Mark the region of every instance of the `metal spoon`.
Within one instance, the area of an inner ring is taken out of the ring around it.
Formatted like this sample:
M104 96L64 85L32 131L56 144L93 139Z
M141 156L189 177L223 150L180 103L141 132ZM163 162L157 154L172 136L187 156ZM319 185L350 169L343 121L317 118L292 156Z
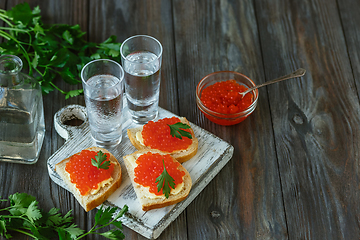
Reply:
M247 90L243 92L239 92L242 98L248 93L258 88L271 84L285 80L292 78L299 77L303 76L306 72L306 70L302 68L300 68L295 71L287 75L277 78L273 80L268 81L264 83L253 87L248 89Z

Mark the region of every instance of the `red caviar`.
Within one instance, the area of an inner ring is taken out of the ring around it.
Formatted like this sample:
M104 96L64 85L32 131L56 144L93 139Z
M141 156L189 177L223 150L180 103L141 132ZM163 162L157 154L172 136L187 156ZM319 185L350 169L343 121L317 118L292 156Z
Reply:
M237 92L245 92L248 88L244 86L239 84L234 80L228 80L226 81L216 82L216 83L207 87L202 91L201 96L201 100L206 107L215 112L225 114L235 114L243 111L247 109L251 105L253 101L253 97L251 93L246 94L242 99L241 95Z
M99 169L91 164L91 159L97 155L97 151L82 150L79 154L73 155L67 163L65 169L70 175L71 182L76 185L76 188L80 191L81 195L85 195L92 189L97 189L99 183L105 180L110 178L112 173L114 169L114 164L110 164L109 168L107 170L103 169ZM108 153L105 153L108 161L110 157Z
M162 154L148 152L140 156L136 161L137 165L134 170L135 174L134 181L139 184L145 187L150 187L148 191L157 195L163 195L162 188L160 192L157 191L157 187L156 178L160 176L164 170L163 162L162 160L164 159L165 166L168 173L175 181L175 189L178 184L183 183L183 177L186 173L178 169L180 163L176 161L173 161L171 155L160 155Z
M171 118L167 118L161 119L155 122L151 121L144 125L142 132L142 136L144 143L144 145L148 146L152 148L171 153L177 150L183 150L188 148L192 144L192 140L186 137L182 137L182 140L176 137L171 136L170 131L170 127L167 125L171 125L181 121L176 116ZM181 129L189 132L191 131L188 129Z

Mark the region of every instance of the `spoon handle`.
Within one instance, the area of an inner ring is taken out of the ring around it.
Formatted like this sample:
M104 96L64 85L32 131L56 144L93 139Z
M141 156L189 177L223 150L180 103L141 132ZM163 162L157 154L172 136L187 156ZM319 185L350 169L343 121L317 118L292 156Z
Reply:
M302 68L300 68L295 71L287 75L277 78L273 80L268 81L264 83L248 89L244 92L242 92L243 96L248 93L258 88L274 83L278 82L292 78L299 77L303 76L306 72L306 70Z

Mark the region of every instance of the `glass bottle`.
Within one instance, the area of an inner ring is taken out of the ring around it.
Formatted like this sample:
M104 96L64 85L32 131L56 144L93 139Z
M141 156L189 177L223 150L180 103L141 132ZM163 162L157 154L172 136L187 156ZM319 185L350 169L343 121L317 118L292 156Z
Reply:
M30 164L36 163L39 157L44 138L45 132L44 114L41 88L37 81L31 77L21 72L23 64L19 57L11 55L4 55L0 57L0 161L12 162Z

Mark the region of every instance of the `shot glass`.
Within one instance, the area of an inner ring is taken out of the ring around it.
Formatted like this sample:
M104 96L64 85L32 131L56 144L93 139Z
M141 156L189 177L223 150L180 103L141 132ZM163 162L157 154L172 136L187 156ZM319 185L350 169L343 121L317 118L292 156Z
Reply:
M121 142L122 136L122 118L123 106L124 84L123 85L124 72L120 64L114 61L106 59L98 59L90 62L84 66L81 72L82 83L85 97L85 102L91 134L97 146L102 147L111 147L116 145Z
M144 35L136 35L125 40L122 44L120 49L122 64L125 74L125 90L128 108L133 121L140 124L144 124L156 118L158 114L158 108L161 72L162 55L163 49L161 43L156 39L150 36Z

